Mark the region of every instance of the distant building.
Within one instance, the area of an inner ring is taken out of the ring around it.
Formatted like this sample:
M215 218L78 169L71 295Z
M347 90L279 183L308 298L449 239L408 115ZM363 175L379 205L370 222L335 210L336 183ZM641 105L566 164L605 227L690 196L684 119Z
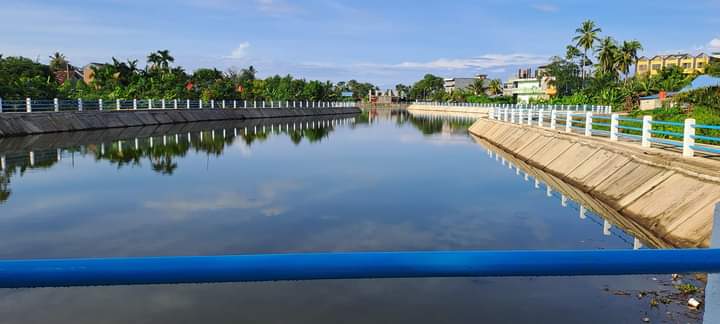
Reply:
M474 77L466 77L444 78L444 88L447 93L450 93L456 90L464 90L466 89L477 80L486 80L488 75L483 75L479 74Z
M556 93L555 88L550 85L551 78L543 76L544 67L539 67L533 75L532 69L520 69L516 75L510 78L507 82L503 84L503 96L514 96L518 103L529 103L530 100L547 99Z
M98 63L92 63L85 65L82 69L83 80L86 84L90 84L94 79L95 72L94 72L93 68L97 69L102 67L106 64Z
M640 104L639 108L644 111L649 110L657 109L662 107L664 102L669 99L675 96L677 92L661 92L658 94L641 97L639 99ZM669 101L670 108L674 106L674 102Z
M636 75L656 75L663 69L668 67L677 66L681 67L685 74L700 74L704 73L708 65L714 61L720 61L720 58L702 53L697 55L683 54L661 55L657 55L649 58L644 56L639 58L636 63Z
M373 103L386 104L399 103L401 98L400 94L396 94L393 90L389 89L385 91L374 90L370 90L368 94L369 101Z

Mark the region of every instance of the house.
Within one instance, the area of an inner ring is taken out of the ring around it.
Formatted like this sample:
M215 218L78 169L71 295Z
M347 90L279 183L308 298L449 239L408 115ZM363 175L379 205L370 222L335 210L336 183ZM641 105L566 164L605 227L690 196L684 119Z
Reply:
M444 78L444 88L447 93L451 93L455 90L464 90L466 89L477 80L487 80L487 75L479 74L474 77L464 77Z
M702 53L697 55L683 54L657 55L649 58L644 56L639 58L636 62L636 75L657 75L662 69L674 66L678 66L682 68L684 74L700 74L704 73L706 68L711 62L720 61L720 58Z
M386 104L399 103L401 98L399 94L395 94L394 90L389 89L385 91L373 90L369 90L368 97L370 102L380 104Z
M663 103L668 99L674 97L678 92L661 92L658 94L652 95L639 98L640 104L640 110L652 110L657 109L663 107ZM674 103L671 101L668 102L670 107L674 106Z
M539 67L533 75L532 69L520 69L516 75L510 78L507 82L503 84L503 96L514 96L517 102L527 104L532 100L547 99L556 93L555 89L550 84L551 78L544 75L543 70L544 71L543 67Z
M95 74L94 69L97 69L102 67L106 65L107 64L99 63L89 63L82 68L83 81L87 84L89 84L94 80L94 76Z

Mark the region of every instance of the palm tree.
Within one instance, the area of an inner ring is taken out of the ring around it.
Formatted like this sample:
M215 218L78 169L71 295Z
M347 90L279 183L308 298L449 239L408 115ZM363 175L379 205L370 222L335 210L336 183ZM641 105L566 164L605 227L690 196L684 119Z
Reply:
M587 58L588 51L594 48L595 41L599 41L599 33L602 32L602 29L596 26L595 22L591 20L587 20L582 23L580 27L576 29L576 35L573 40L578 48L582 48L584 51L584 57ZM585 59L584 59L581 66L581 69L583 73L583 79L585 75Z
M468 90L472 91L475 96L479 95L483 93L484 93L485 87L484 80L482 79L476 79L468 86Z
M159 50L160 51L157 51L158 56L159 54L161 67L165 70L169 69L170 63L174 63L174 57L171 56L169 50Z
M501 93L502 91L502 83L500 79L492 79L488 84L488 90L492 95L496 95Z
M68 68L69 63L65 56L59 52L55 52L52 56L49 56L50 60L49 67L54 71L67 70Z
M602 39L597 49L598 55L598 67L600 72L610 74L616 76L618 71L620 54L619 49L615 40L611 37L607 37Z
M625 78L627 81L630 68L637 61L638 55L638 51L641 51L643 48L640 42L636 40L630 41L624 41L622 47L620 47L619 52L618 62L617 62L619 70L625 75Z
M155 53L150 53L147 57L147 61L149 66L151 70L154 69L158 68L160 65L162 60L159 54L154 52Z

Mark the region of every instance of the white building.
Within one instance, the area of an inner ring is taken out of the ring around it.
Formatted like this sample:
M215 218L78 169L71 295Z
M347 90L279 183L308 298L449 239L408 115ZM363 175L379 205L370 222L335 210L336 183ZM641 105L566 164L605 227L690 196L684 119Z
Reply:
M516 97L517 103L528 104L530 100L545 99L549 98L549 91L551 87L549 84L549 78L541 77L542 67L539 67L533 76L531 69L519 69L517 75L510 78L507 82L503 84L503 95Z
M462 89L462 90L466 89L477 80L487 80L487 75L477 75L474 77L466 77L444 78L444 88L447 93L450 93L458 89Z

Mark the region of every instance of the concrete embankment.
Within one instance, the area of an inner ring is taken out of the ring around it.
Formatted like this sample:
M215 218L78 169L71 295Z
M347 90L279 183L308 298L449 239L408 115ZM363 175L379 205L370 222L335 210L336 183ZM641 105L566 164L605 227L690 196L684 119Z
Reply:
M148 126L205 121L236 120L268 118L283 118L338 115L359 113L360 109L353 107L344 107L340 108L304 108L300 109L290 108L234 109L175 110L171 109L161 110L100 111L70 112L0 113L0 136L15 136L48 133L116 128Z
M709 245L715 204L720 200L720 161L699 158L689 159L657 149L643 148L636 144L610 141L602 138L588 137L530 126L523 126L480 118L470 129L471 134L484 139L530 165L553 175L589 194L611 207L622 215L629 218L663 240L679 247L700 247Z
M407 109L408 111L429 112L445 113L478 114L482 116L488 116L491 108L473 107L444 106L428 105L411 104Z

